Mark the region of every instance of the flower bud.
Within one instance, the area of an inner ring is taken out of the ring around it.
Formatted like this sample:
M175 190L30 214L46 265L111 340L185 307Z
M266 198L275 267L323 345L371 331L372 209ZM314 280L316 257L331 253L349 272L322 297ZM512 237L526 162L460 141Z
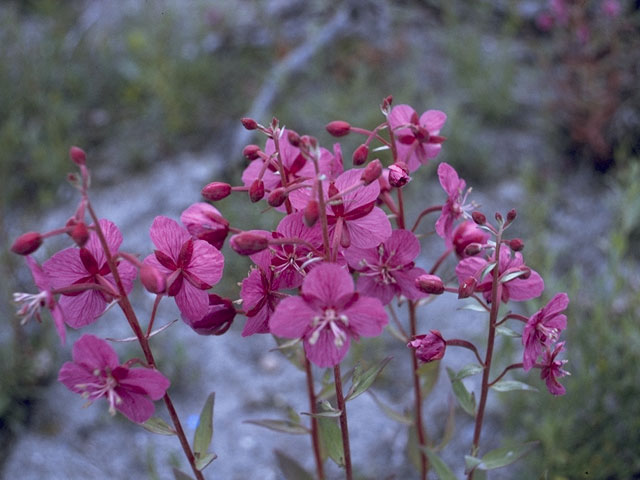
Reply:
M287 137L289 144L295 147L299 147L300 143L300 136L296 132L291 130L287 130Z
M243 156L250 160L254 160L258 158L259 158L260 147L257 145L252 144L245 146L243 150Z
M438 330L431 330L429 334L415 336L407 345L408 347L416 350L416 355L419 361L426 363L442 359L445 353L446 347L446 341Z
M514 238L509 241L509 246L514 252L518 252L523 250L524 246L524 243L522 239L518 238Z
M229 230L229 223L216 208L209 204L201 202L190 205L186 210L182 212L180 219L187 230L194 238L205 241L218 249L221 249L228 234Z
M379 159L375 159L369 163L362 172L361 176L361 180L363 181L365 186L370 184L379 178L382 172L382 165Z
M456 253L459 258L465 258L469 256L472 256L480 252L482 247L489 240L489 234L478 227L477 225L470 221L465 221L456 228L453 234L452 242Z
M143 264L140 268L140 279L145 289L154 294L160 294L165 292L166 288L166 276L159 271L156 267L148 264Z
M507 224L509 224L515 220L517 215L517 213L516 209L511 209L507 214Z
M463 258L464 258L476 255L482 251L482 245L478 243L469 243L464 249L462 255L459 256Z
M458 298L461 299L470 297L474 292L477 284L477 280L473 277L469 277L460 284L458 292Z
M326 129L332 136L337 137L341 137L346 135L350 133L351 126L348 122L337 120L339 121L333 121L326 125Z
M319 205L316 199L311 199L307 204L304 210L303 217L304 222L307 227L311 228L315 224L318 219L319 215Z
M258 128L258 124L257 123L254 119L246 117L245 117L241 119L242 124L246 130L254 130Z
M230 246L235 252L241 255L250 255L265 250L269 245L269 239L265 236L261 234L250 232L244 232L239 234L232 236L230 240Z
M503 216L498 212L496 212L495 215L495 219L498 223L502 223L503 221Z
M364 164L366 162L369 150L368 145L362 144L354 151L352 159L353 165L357 165L356 166Z
M231 192L231 185L221 182L211 182L204 187L201 191L201 195L206 199L210 201L216 201L221 200L227 197Z
M407 164L403 162L397 162L389 167L389 184L393 187L400 188L407 184L412 179L409 175L409 170Z
M43 241L41 234L37 232L29 232L24 234L17 238L11 247L11 252L21 255L28 255L34 252L39 248Z
M267 199L268 204L273 207L279 207L284 203L288 196L284 187L279 187L271 191Z
M84 247L89 239L89 231L86 224L82 221L76 223L72 228L70 235L78 247Z
M415 280L415 286L421 291L428 294L440 295L445 291L445 287L443 282L441 278L436 275L426 274L418 276Z
M473 212L472 213L472 218L474 222L478 225L482 225L481 226L486 224L486 216L480 212L479 211L475 211Z
M235 308L230 300L214 294L209 294L209 305L207 313L199 320L195 321L191 320L184 316L182 318L195 332L201 335L222 335L229 329L235 317L236 313Z
M381 110L386 116L389 112L390 114L391 106L393 101L393 97L390 95L383 99L381 106Z
M75 146L72 146L69 151L69 154L71 159L76 165L81 166L85 165L86 163L86 155L84 151L80 148Z
M264 197L265 193L264 182L260 179L254 180L249 189L249 195L251 202L255 203L259 201Z

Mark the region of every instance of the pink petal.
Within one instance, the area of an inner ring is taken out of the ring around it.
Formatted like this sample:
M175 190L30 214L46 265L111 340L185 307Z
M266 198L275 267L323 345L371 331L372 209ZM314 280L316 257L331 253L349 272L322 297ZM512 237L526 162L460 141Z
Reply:
M172 270L167 268L158 261L156 256L154 255L156 254L151 254L146 257L143 261L143 263L150 265L154 267L164 274L167 275L171 274L174 270Z
M554 316L567 309L569 302L569 296L565 293L558 293L553 297L543 309L544 315L548 317Z
M121 232L113 222L105 219L100 219L99 223L111 255L115 255L117 252L123 240ZM102 246L96 233L93 230L85 247L93 254L98 264L101 265L107 261Z
M170 381L161 373L159 371L147 368L136 368L134 369L129 369L127 375L124 379L120 379L118 383L121 388L129 389L131 386L134 390L140 388L144 390L148 396L150 396L152 400L158 400L164 396L166 391L170 385Z
M80 328L95 322L98 317L103 313L106 307L107 303L102 294L95 290L87 290L76 296L61 296L58 303L65 313L65 320L67 324L73 328Z
M309 360L321 368L330 367L339 364L346 354L350 345L350 340L348 337L341 347L336 347L335 342L335 338L333 334L330 330L325 328L320 333L316 343L312 345L305 338L304 345L306 354Z
M58 380L66 386L70 390L76 393L81 394L87 390L87 388L79 388L78 385L90 385L96 383L96 376L88 369L73 362L65 362L59 372Z
M135 423L143 423L149 419L153 414L155 410L153 402L144 394L117 387L116 392L120 397L122 401L120 403L116 403L116 408L128 418Z
M61 343L64 344L66 340L66 333L64 316L62 311L59 305L55 304L53 308L50 309L53 320L58 334L61 340Z
M444 112L437 110L428 110L421 115L419 121L420 125L426 127L430 134L438 134L440 130L446 121L447 116Z
M427 297L427 295L415 286L415 279L419 276L427 273L423 268L415 267L408 271L397 271L392 274L396 281L396 284L401 293L410 300L416 300Z
M73 347L72 356L75 363L86 368L90 373L97 369L102 370L106 367L113 369L119 366L119 361L116 353L112 347L104 340L90 334L86 334L74 343Z
M248 276L242 282L240 296L243 302L244 311L251 311L266 294L265 289L262 283L261 271L255 268L250 271Z
M170 256L174 261L178 259L179 254L183 244L191 238L190 234L174 220L163 216L157 216L154 220L150 230L150 236L157 249Z
M391 236L392 230L391 225L384 211L375 206L370 213L363 217L345 222L350 233L351 243L354 247L362 248L375 247L386 240Z
M378 182L374 182L366 186L359 187L355 190L344 195L343 200L346 212L375 201L380 193L380 187ZM351 169L340 175L334 184L340 192L360 182L363 169Z
M406 145L398 143L396 146L399 160L405 162L408 167L410 172L416 171L422 164L421 160L416 152L420 146L418 143L415 143L410 145Z
M372 337L380 335L384 327L388 322L387 314L380 300L376 298L370 297L362 296L348 308L340 313L347 316L350 330L361 336Z
M508 290L510 298L515 301L522 301L531 299L540 296L544 289L544 282L541 276L536 272L532 270L529 278L525 280L518 278L503 285Z
M443 161L438 167L437 171L440 183L442 187L449 196L457 196L464 187L466 182L461 181L455 169Z
M388 117L389 124L390 124L392 129L395 129L397 126L411 123L411 119L416 112L411 106L404 104L393 107Z
M361 271L369 270L369 268L362 265L361 261L365 261L370 265L378 265L380 261L377 247L364 248L360 248L353 246L351 246L344 251L344 256L350 267L356 270Z
M303 282L302 289L303 294L313 296L325 304L330 305L335 303L343 296L354 291L354 287L352 278L346 270L338 265L333 263L322 263L310 271Z
M269 331L275 335L286 338L302 338L305 333L310 327L313 317L320 313L314 310L299 296L292 296L284 299L279 303L269 321Z
M259 334L269 333L270 309L268 303L265 303L259 311L254 316L248 317L241 335L244 337Z
M182 314L190 320L194 321L198 321L207 313L209 302L207 291L199 289L194 286L188 281L184 280L180 289L175 297L176 303Z
M460 283L461 283L470 277L475 277L482 269L486 267L488 263L485 259L478 257L468 257L468 258L461 260L458 264L455 269L456 274ZM482 279L478 279L479 282Z
M52 288L56 289L69 286L84 277L88 276L88 272L80 260L79 249L75 248L67 248L53 255L49 260L45 261L42 267L44 272L50 279Z
M193 248L193 254L190 262L186 270L206 283L210 285L215 285L222 277L224 262L224 258L220 251L208 243L202 240L195 240Z
M322 243L322 233L319 223L310 228L305 225L303 219L303 212L298 212L285 216L279 223L276 231L285 237L292 238L302 238L318 248Z
M375 277L367 275L359 275L357 282L357 291L363 295L369 297L374 297L380 300L383 305L388 305L396 294L396 290L394 286L389 284L385 284L378 281L378 277Z
M38 288L42 291L50 290L50 280L42 268L37 261L30 256L26 256L25 258L27 265L30 270L35 283Z
M421 163L423 164L427 163L427 160L437 157L440 152L442 148L442 144L420 144L418 148Z
M388 263L393 266L397 266L406 265L412 262L420 253L421 248L420 243L416 236L411 231L405 230L393 230L391 236L384 242L385 248L389 254L390 259Z

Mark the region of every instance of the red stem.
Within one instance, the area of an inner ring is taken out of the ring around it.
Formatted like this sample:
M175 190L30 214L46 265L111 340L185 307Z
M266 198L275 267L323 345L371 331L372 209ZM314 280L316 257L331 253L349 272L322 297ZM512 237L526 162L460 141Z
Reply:
M318 480L324 480L325 477L324 472L323 463L320 450L320 446L317 417L314 416L317 412L316 397L313 382L313 376L310 362L305 354L305 368L307 380L307 386L311 415L311 431L312 443L318 478Z
M334 379L336 391L337 405L338 409L341 411L340 418L340 424L342 436L344 456L345 466L345 476L346 480L353 480L349 439L346 405L343 394L340 369L340 365L338 364L334 366Z
M420 382L420 378L418 372L419 364L415 349L410 349L412 357L412 371L415 402L415 425L420 449L421 479L426 480L429 467L428 459L423 449L427 446L426 439L427 437L424 425L422 411L422 395ZM416 318L416 307L415 302L409 300L410 327L411 338L415 337L417 333Z

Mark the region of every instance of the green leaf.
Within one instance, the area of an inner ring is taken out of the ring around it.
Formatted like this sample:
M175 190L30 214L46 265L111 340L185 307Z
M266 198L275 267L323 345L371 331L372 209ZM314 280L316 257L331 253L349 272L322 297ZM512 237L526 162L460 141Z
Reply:
M441 480L457 480L455 475L453 473L440 457L431 449L427 447L422 448L426 453L429 459L430 464L433 469Z
M481 463L477 468L484 470L490 470L500 468L511 464L528 454L537 446L539 442L534 441L513 447L504 447L493 450L484 455Z
M141 426L150 432L162 435L176 435L175 430L163 420L157 417L152 417L145 422Z
M333 418L341 416L341 410L335 409L328 401L324 400L319 404L319 411L314 414L305 412L302 412L303 415L307 415L313 417L319 418L320 417L326 417Z
M416 426L413 423L408 430L408 438L406 448L406 454L409 460L416 470L419 471L421 470L421 451L418 446L419 446L419 443Z
M440 371L440 361L435 361L433 362L425 363L419 366L417 372L419 376L422 380L421 389L421 394L424 399L430 394L434 387L439 377Z
M452 380L461 380L467 377L472 376L483 371L485 369L481 365L477 364L468 364L455 374L455 378Z
M479 465L482 463L482 460L476 457L469 455L465 455L465 474L469 473Z
M527 384L523 382L512 380L504 380L498 382L491 386L491 388L498 392L503 392L520 390L533 391L537 392L538 390L537 388Z
M344 451L342 439L342 434L340 428L335 420L327 417L318 417L318 427L320 440L323 448L323 454L328 456L340 467L344 466Z
M492 262L492 263L487 264L483 270L478 280L479 284L481 280L493 270L496 264L496 262Z
M178 469L174 467L173 468L172 470L174 475L175 480L193 480L193 478L187 474Z
M200 457L204 457L207 453L213 437L213 413L215 398L215 392L212 392L207 398L201 412L195 433L193 443L194 453Z
M353 375L352 384L345 398L345 402L351 400L357 397L366 391L380 374L386 365L388 364L392 357L386 357L377 365L371 367L362 373L359 366L356 367Z
M459 310L468 310L485 313L488 313L487 309L486 309L477 303L469 303L459 308Z
M205 469L211 462L217 458L217 455L213 453L208 453L203 455L199 454L195 454L196 458L196 467L201 471Z
M286 480L313 480L313 476L302 467L296 460L279 450L274 450L278 466L280 469Z
M242 423L254 424L279 432L293 434L308 434L310 433L308 428L298 423L293 422L289 420L265 419L260 420L247 420Z
M516 338L521 337L521 334L507 327L501 325L496 328L496 332L504 336Z
M373 391L368 392L376 404L383 412L386 415L390 418L400 423L407 425L413 425L414 421L413 418L410 417L397 412L377 398Z
M500 282L502 283L506 283L512 280L522 276L529 272L524 271L520 270L522 271L517 271L509 273L500 277Z
M469 392L464 385L461 380L456 380L456 375L452 369L448 368L447 369L448 374L451 380L452 387L454 394L463 410L473 417L475 417L475 395Z

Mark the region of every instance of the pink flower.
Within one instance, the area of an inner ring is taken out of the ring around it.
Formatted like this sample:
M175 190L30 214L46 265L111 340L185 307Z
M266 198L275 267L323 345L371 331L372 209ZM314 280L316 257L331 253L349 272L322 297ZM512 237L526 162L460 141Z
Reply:
M531 369L545 348L550 348L551 345L557 341L560 334L566 327L567 319L566 315L560 313L566 309L569 303L569 299L567 293L559 293L552 298L547 305L532 315L524 328L522 338L522 343L525 348L523 358L524 370L527 371Z
M438 174L440 183L442 187L449 196L443 206L441 215L436 222L435 229L439 236L445 239L447 247L452 246L453 230L453 226L455 221L462 216L469 217L469 211L474 207L471 205L465 205L466 198L469 192L464 192L467 183L462 179L460 179L455 169L448 164L443 162L438 167Z
M456 253L459 258L464 258L468 256L471 256L464 252L470 244L477 244L478 247L485 246L490 237L489 233L481 229L472 221L464 221L453 231L452 243Z
M197 333L201 335L222 335L229 329L236 315L236 311L231 300L219 296L215 294L208 294L209 304L207 313L200 319L195 321L183 316L183 320Z
M337 365L344 357L348 351L351 339L357 340L361 336L373 337L379 335L388 321L383 305L377 298L361 296L355 292L352 279L346 270L335 264L324 263L311 270L303 282L300 296L287 297L279 303L270 321L270 330L275 335L287 338L302 338L306 354L310 361L321 367L329 367Z
M35 283L39 290L38 294L14 293L13 298L15 302L22 305L17 313L22 319L21 324L24 324L34 316L41 322L40 312L42 308L47 307L51 313L57 331L62 343L65 343L66 336L64 316L62 310L56 301L52 293L51 280L38 263L31 256L26 256L25 258Z
M427 296L415 286L415 281L418 276L427 273L422 269L414 266L414 259L420 254L420 243L412 232L405 230L393 230L391 236L385 241L376 247L365 249L351 247L345 251L345 256L349 266L358 272L357 289L365 295L377 298L385 305L391 302L394 296L403 295L411 300L416 300Z
M221 253L213 246L202 240L194 240L188 232L172 219L163 216L159 216L154 219L150 232L151 239L156 247L155 253L145 258L144 263L154 267L167 276L167 295L175 297L176 303L182 314L192 321L198 321L207 313L209 306L209 299L207 290L219 281L222 275L224 259Z
M89 404L102 397L106 397L109 403L109 412L114 416L116 408L133 422L142 423L149 419L153 414L155 409L152 401L162 398L170 384L169 380L156 370L147 368L130 369L126 364L120 365L116 352L106 341L92 335L83 335L73 346L73 362L67 362L62 366L57 379L73 392L80 394L87 399Z
M242 333L243 337L259 333L269 333L269 320L280 300L285 295L277 291L280 287L280 278L276 276L271 268L271 253L266 250L250 256L258 267L252 269L247 277L243 280L240 294L247 320Z
M504 247L500 249L499 276L507 275L519 271L530 271L528 278L518 277L503 283L501 299L505 303L510 300L519 301L527 300L538 297L544 289L544 281L538 273L526 267L521 253L517 252L513 256L508 248ZM456 267L456 274L461 285L470 279L476 280L475 291L483 292L485 299L490 300L493 272L489 272L484 278L480 278L481 274L493 259L488 260L477 256L466 258L460 261Z
M553 353L549 347L544 351L541 372L541 379L545 380L545 382L550 393L554 395L562 395L566 393L565 388L559 383L557 379L571 374L561 368L568 360L556 360L557 355L564 349L565 342L559 342L553 351Z
M92 231L89 239L84 248L68 248L57 253L43 264L44 273L49 277L52 289L59 289L78 284L96 284L112 291L112 295L100 290L90 289L78 292L63 294L59 300L59 304L65 314L65 320L72 328L79 328L92 323L103 313L108 303L112 301L119 294L110 269L96 233ZM116 256L123 237L115 224L102 218L99 223L104 234L107 245L112 256ZM126 293L131 291L137 272L135 267L129 263L117 261L117 269Z
M194 238L203 240L220 250L229 231L229 223L216 208L207 203L200 202L192 205L182 212L180 219L187 230Z
M419 117L413 108L408 105L398 105L392 109L388 117L389 123L395 134L397 140L398 160L405 162L411 172L416 171L421 164L426 164L428 160L437 156L441 149L441 144L444 139L438 135L447 118L446 114L437 110L428 110Z
M406 345L410 348L415 349L418 360L422 362L426 363L442 359L445 353L446 347L446 341L438 330L430 330L430 333L426 335L417 335Z

